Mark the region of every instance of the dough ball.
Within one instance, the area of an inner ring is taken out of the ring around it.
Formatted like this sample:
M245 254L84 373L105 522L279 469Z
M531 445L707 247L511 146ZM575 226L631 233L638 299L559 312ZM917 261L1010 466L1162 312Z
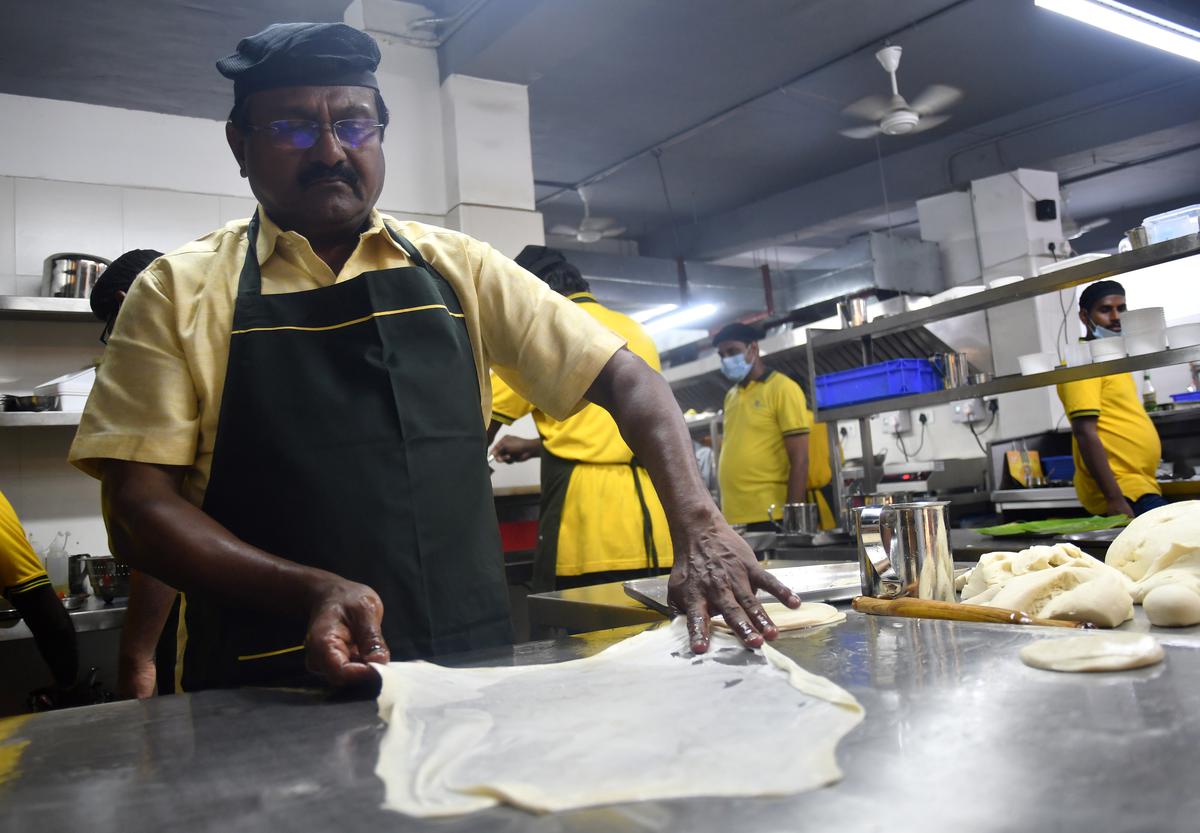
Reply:
M1038 641L1020 649L1020 659L1028 666L1052 671L1073 672L1095 672L1127 670L1152 665L1162 661L1165 654L1157 641L1147 634L1113 633L1088 635Z
M799 629L843 621L847 616L831 605L817 602L803 603L799 608L793 609L779 602L770 602L762 605L764 610L781 632ZM713 625L727 631L731 630L722 616L718 615L711 619Z
M1183 584L1166 584L1152 589L1145 597L1142 604L1149 620L1153 625L1163 627L1177 627L1194 625L1200 623L1200 594Z
M1117 537L1107 551L1105 562L1136 581L1140 581L1151 574L1173 566L1182 559L1200 565L1200 501L1182 501L1157 508L1134 519Z

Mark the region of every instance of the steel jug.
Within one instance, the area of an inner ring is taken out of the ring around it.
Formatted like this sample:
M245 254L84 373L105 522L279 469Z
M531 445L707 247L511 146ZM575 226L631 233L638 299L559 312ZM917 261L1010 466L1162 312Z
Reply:
M884 598L911 597L929 600L955 602L953 563L948 538L946 512L947 502L931 501L860 507L853 509L858 542L860 576L863 595Z
M774 503L768 508L768 519L773 524L784 534L815 534L820 531L818 506L814 503L785 503L782 507L780 521L776 523L774 515L777 507Z

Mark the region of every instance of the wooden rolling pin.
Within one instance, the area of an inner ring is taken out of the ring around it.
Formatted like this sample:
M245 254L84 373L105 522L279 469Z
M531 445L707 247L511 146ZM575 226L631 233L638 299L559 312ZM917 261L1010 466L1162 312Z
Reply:
M894 599L882 599L860 595L852 601L852 609L865 614L937 619L972 622L1059 627L1081 629L1092 629L1096 627L1093 623L1037 618L1020 611L977 605L903 597Z

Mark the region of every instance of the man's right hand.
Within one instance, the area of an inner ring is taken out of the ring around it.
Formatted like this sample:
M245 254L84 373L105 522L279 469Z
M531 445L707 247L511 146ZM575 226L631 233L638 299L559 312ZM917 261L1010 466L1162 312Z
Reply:
M1131 518L1134 517L1134 510L1126 499L1122 495L1114 499L1106 499L1106 515L1110 516L1121 515L1125 515Z
M341 580L327 585L319 594L311 609L306 640L306 663L309 670L325 678L329 684L336 687L369 683L377 675L368 663L388 663L391 657L380 630L384 611L382 602L377 594L367 585Z
M118 660L117 695L119 699L147 699L155 696L157 692L157 667L153 656L140 658L121 655Z
M497 461L507 463L523 462L540 455L541 447L541 440L524 438L509 434L503 437L492 446L492 453Z

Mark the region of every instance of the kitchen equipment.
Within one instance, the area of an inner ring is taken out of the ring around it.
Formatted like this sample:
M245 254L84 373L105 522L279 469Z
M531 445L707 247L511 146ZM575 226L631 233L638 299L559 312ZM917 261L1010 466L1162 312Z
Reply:
M777 507L773 503L768 509L768 520L778 528L783 534L803 534L814 535L820 531L818 506L814 503L785 503L781 509L780 521L776 523L774 515Z
M864 614L1003 624L1026 625L1080 629L1092 629L1096 627L1093 623L1051 619L1042 619L1030 616L1024 612L978 605L909 598L883 599L861 596L854 599L852 603L853 609Z
M858 543L861 586L863 595L884 598L907 596L955 603L953 565L948 539L946 510L947 500L863 507L853 510Z
M72 298L88 298L92 288L109 263L107 259L92 255L79 253L57 253L46 258L44 262L41 295L49 297Z
M68 556L68 592L72 595L76 595L85 594L84 580L87 574L86 569L86 559L91 556L84 554L74 554Z
M992 377L990 373L984 372L976 372L969 375L969 384L974 385L979 385L986 384L991 381Z
M1146 307L1133 310L1129 310L1121 314L1120 321L1122 335L1126 337L1138 334L1163 332L1166 327L1165 310L1161 307Z
M41 412L58 410L59 401L57 396L34 396L9 394L1 397L4 412Z
M1162 351L1167 349L1167 337L1164 330L1133 334L1128 334L1124 336L1127 354L1131 356L1144 355Z
M128 597L130 582L130 567L119 562L111 555L101 556L87 556L85 560L85 568L94 593L103 598L106 603L111 603L117 598Z
M843 328L857 327L867 323L867 299L863 297L855 297L845 299L837 304L837 309Z
M1166 328L1165 332L1169 347L1173 349L1200 344L1200 323L1190 323L1177 325Z
M1019 356L1018 360L1020 367L1021 375L1025 376L1048 372L1054 369L1058 356L1052 352L1039 352Z
M1093 362L1101 362L1119 359L1126 357L1126 351L1123 337L1099 338L1088 342Z
M1041 460L1046 480L1068 482L1073 480L1075 469L1073 455L1056 455L1054 456L1042 456Z
M966 353L940 353L929 356L929 361L942 380L944 389L956 388L969 384L970 368Z
M81 412L85 406L96 378L96 367L90 367L69 373L43 383L34 388L35 395L57 398L57 410L69 412Z
M1149 245L1147 230L1143 224L1136 227L1128 230L1124 234L1124 235L1129 244L1130 249L1138 249Z
M1196 204L1146 218L1143 222L1148 242L1152 244L1200 232L1200 204Z
M1092 360L1091 353L1088 343L1083 342L1065 345L1064 350L1064 355L1068 367L1076 367L1090 364Z

